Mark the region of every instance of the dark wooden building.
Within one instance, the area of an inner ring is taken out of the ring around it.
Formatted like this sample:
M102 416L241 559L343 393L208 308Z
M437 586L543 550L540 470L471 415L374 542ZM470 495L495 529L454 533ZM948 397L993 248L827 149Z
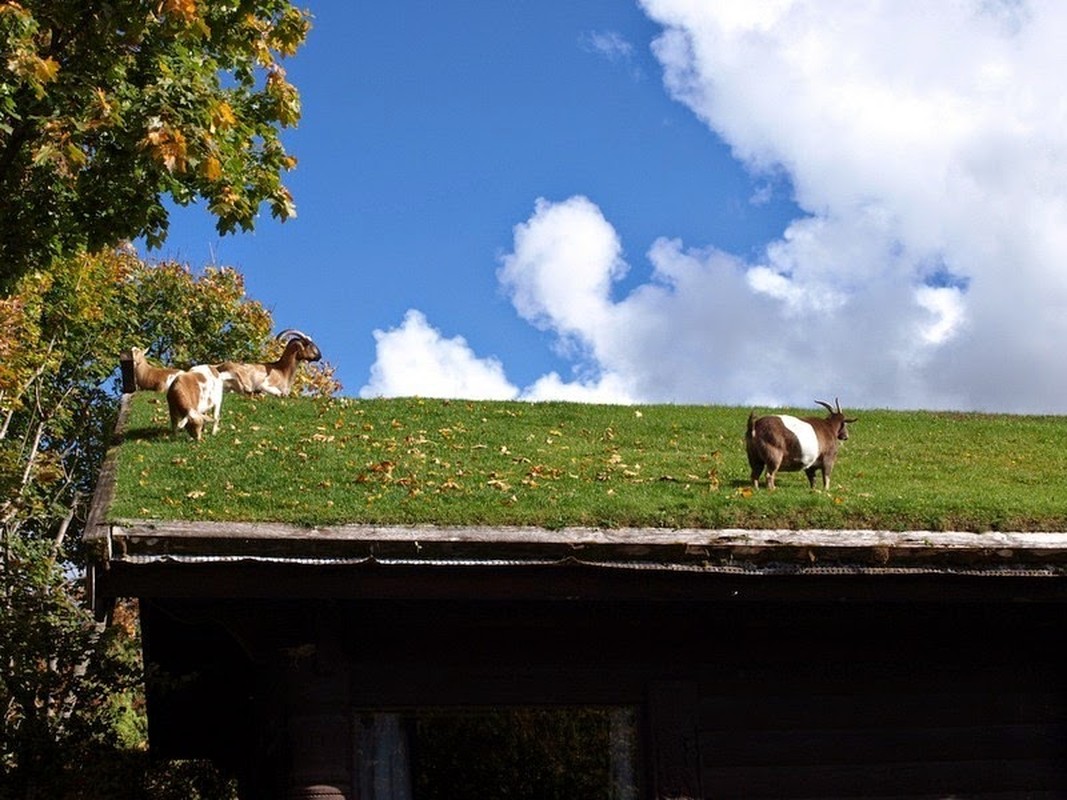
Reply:
M854 531L515 529L356 526L316 529L241 523L110 522L106 511L112 486L105 469L88 535L94 553L90 592L102 618L116 598L138 598L142 621L151 747L162 758L210 758L238 774L243 799L336 798L367 800L478 796L645 798L1067 798L1067 533L954 533Z

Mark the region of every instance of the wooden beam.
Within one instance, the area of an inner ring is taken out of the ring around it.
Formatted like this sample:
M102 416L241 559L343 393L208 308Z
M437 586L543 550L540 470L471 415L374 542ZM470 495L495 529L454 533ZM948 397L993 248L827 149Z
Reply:
M568 528L555 530L527 527L349 525L319 528L270 523L129 520L109 525L107 546L96 545L95 554L114 560L161 557L240 558L421 563L507 562L530 564L564 562L619 565L662 565L698 569L756 569L767 566L913 570L992 569L1009 568L1044 570L1067 575L1067 532L960 532L853 530L635 529Z

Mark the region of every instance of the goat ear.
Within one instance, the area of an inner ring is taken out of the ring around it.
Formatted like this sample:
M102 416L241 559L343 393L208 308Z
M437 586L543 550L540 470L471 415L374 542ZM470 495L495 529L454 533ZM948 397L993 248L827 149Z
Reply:
M854 423L858 421L858 418L847 418L843 421L846 423Z

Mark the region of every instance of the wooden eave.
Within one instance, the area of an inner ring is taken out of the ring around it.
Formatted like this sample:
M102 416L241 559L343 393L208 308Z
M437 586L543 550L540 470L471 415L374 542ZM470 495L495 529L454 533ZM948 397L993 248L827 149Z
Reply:
M197 562L244 560L324 564L478 565L488 563L538 565L579 564L639 570L738 571L773 573L831 569L858 572L993 572L1016 571L1053 575L1067 574L1067 532L960 532L849 530L596 528L487 527L354 525L312 527L256 522L210 522L131 520L101 524L91 538L97 560L104 563Z
M116 597L206 597L463 598L708 599L1025 600L1067 600L1067 533L969 533L813 530L728 530L463 528L350 525L323 529L255 523L197 523L174 521L131 521L100 525L91 540L94 548L91 584L94 604L101 614Z

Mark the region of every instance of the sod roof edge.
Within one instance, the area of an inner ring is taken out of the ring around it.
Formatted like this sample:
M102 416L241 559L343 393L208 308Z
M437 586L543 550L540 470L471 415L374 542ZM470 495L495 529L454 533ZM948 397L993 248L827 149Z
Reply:
M779 576L851 575L856 576L900 575L1036 578L1067 579L1067 532L711 529L618 528L400 525L354 524L315 527L270 523L130 519L109 521L107 512L115 489L115 463L120 435L105 459L87 524L85 540L90 550L90 594L96 585L93 577L119 566L121 574L165 565L167 569L244 564L342 568L488 568L505 571L526 568L570 568L635 572ZM123 395L115 431L122 431L129 413L130 395ZM109 592L122 591L122 582L111 585Z

